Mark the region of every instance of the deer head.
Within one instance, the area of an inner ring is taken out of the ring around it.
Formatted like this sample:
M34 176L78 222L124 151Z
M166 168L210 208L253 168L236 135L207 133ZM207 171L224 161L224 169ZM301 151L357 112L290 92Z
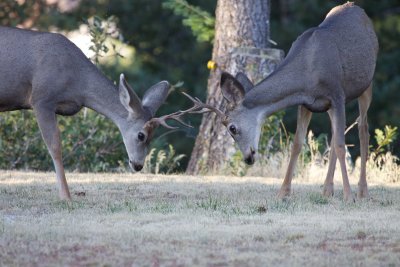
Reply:
M244 104L245 94L254 87L252 83L245 74L239 73L234 77L225 72L222 74L220 84L223 96L227 100L228 104L226 113L220 110L207 104L202 103L199 99L186 96L192 100L198 108L202 108L197 112L190 112L193 113L197 113L214 112L222 119L222 123L226 126L229 133L238 145L243 154L246 164L254 164L256 152L258 150L258 146L261 129L263 123L264 115L261 109L259 108Z
M153 136L155 129L160 125L170 129L177 128L170 126L165 122L169 119L175 120L186 126L191 127L183 122L180 117L192 110L174 112L174 113L157 118L154 117L154 116L159 107L163 104L168 95L170 87L169 83L165 81L160 82L154 85L145 92L142 100L140 99L126 81L123 74L121 73L119 85L119 97L122 104L128 112L128 115L125 122L120 124L120 129L126 149L128 154L130 167L136 171L140 171L143 167L144 161L148 151L149 144Z

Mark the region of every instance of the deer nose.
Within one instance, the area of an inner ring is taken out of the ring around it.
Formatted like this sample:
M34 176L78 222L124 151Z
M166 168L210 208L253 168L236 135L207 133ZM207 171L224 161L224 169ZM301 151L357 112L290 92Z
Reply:
M246 164L250 165L254 164L255 160L255 155L256 153L253 147L250 147L250 152L246 158L244 159L246 160L244 160Z
M143 167L143 165L132 162L134 161L129 160L129 162L131 166L136 171L140 171Z
M143 165L138 164L134 164L134 167L135 171L140 171L143 167Z
M244 161L245 161L246 164L250 165L254 164L254 154L256 154L252 152L251 154L246 157Z

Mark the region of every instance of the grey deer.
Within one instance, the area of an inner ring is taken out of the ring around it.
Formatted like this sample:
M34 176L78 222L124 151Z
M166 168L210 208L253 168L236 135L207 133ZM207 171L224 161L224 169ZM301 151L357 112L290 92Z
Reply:
M121 74L118 88L98 70L76 46L65 37L59 34L26 30L0 26L0 111L8 111L26 109L33 109L43 138L53 160L57 177L60 199L71 199L66 179L62 159L60 134L57 124L56 114L70 116L75 114L83 107L87 107L96 111L111 119L118 127L122 135L129 159L129 164L136 172L142 169L152 135L155 128L160 125L171 128L165 120L172 119L184 124L180 117L187 112L180 111L157 118L153 117L157 110L167 97L170 86L166 81L159 82L148 89L141 100L127 83L123 74Z
M333 196L333 182L336 160L339 159L342 174L344 199L348 201L354 201L347 173L345 159L345 104L357 98L359 105L358 127L359 131L361 158L361 172L358 191L358 198L368 197L368 191L366 177L366 165L369 139L367 119L367 113L372 97L372 82L378 50L378 42L371 21L362 9L352 3L346 3L331 10L321 24L304 32L293 44L287 56L280 64L273 73L255 86L251 82L243 73L239 73L234 77L227 73L222 73L220 84L224 98L228 101L227 114L209 105L201 103L198 99L191 99L205 112L214 111L220 117L242 152L246 163L253 164L256 156L261 128L265 117L275 112L291 106L298 106L298 115L296 132L289 164L283 183L278 196L282 198L289 196L291 192L291 182L294 170L306 133L313 112L328 112L331 122L332 132L331 147L328 171L323 190L323 196Z

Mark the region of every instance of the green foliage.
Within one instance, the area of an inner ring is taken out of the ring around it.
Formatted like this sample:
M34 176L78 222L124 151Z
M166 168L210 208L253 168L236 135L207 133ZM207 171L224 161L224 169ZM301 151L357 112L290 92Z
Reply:
M309 195L309 199L311 203L319 205L325 205L329 203L329 202L328 198L324 196L320 193L312 193Z
M237 176L245 176L247 172L248 168L248 165L245 164L243 159L243 155L240 150L237 150L233 155L230 160L229 163L229 170L232 175Z
M368 159L367 166L368 172L370 177L383 177L382 181L391 183L400 181L400 170L399 159L397 156L393 155L391 151L392 149L391 145L396 141L397 133L397 127L386 125L383 131L380 129L375 129L375 139L377 143L376 148L370 147L371 152Z
M126 170L127 166L126 162L127 158L121 135L118 129L111 120L91 110L85 109L73 117L59 117L59 122L62 138L62 144L64 155L63 159L65 164L71 169L81 171L119 171Z
M2 0L0 3L0 26L16 26L20 24L24 24L24 22L33 21L35 16L42 11L44 4L39 1L30 1Z
M122 41L122 36L119 32L119 30L117 27L118 20L115 16L111 16L106 19L103 19L97 16L95 16L90 19L85 23L88 25L91 42L89 49L95 53L92 59L98 66L99 62L99 59L107 54L110 50L109 46L106 43L107 40L117 38ZM111 41L110 45L112 46L113 51L116 56L122 57L122 55L116 51L116 47L115 43Z
M303 161L306 163L311 162L315 162L316 160L320 160L322 159L324 154L325 154L330 150L327 138L327 134L321 134L316 137L315 137L314 133L310 130L308 133L307 138L307 142L305 148L303 152Z
M0 122L2 129L0 132L0 169L13 169L17 168L30 169L40 169L41 165L43 170L49 169L52 167L51 159L46 150L44 142L41 140L41 136L36 121L34 120L32 112L23 110L25 111L18 111L5 113L1 113L0 118ZM42 165L43 162L45 166Z
M283 114L284 116L284 111L280 111L266 118L261 130L261 134L259 144L259 153L262 155L267 155L271 153L274 153L283 149L288 142L290 138L282 122Z
M147 173L162 174L170 174L177 171L181 164L181 160L187 155L181 154L177 155L175 149L170 143L167 150L161 149L152 148L147 156L145 160L144 167L143 171Z
M63 161L66 169L72 171L120 171L126 168L124 163L126 155L120 134L116 126L108 119L90 110L84 110L72 117L58 117L59 125L61 133L63 154ZM0 121L2 128L0 132L0 169L16 169L53 170L53 164L46 147L43 141L32 111L16 111L1 114Z
M375 139L377 143L377 147L375 149L373 153L378 154L382 153L386 150L384 148L389 149L391 144L394 142L397 137L397 127L393 127L388 125L386 125L383 132L381 129L375 129Z
M184 17L183 21L183 25L191 28L193 34L199 42L208 42L213 43L215 32L215 18L211 14L197 6L190 5L187 1L183 0L167 0L163 3L163 7L170 9L177 15Z

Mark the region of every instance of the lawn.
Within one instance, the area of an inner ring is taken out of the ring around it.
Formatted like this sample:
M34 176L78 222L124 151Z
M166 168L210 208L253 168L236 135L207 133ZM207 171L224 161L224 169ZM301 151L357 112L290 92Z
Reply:
M400 266L400 183L370 183L371 200L352 203L343 203L340 180L336 180L335 197L327 199L321 196L323 177L316 181L296 178L293 185L294 195L286 201L279 201L275 197L281 183L280 179L256 177L200 176L173 175L169 176L136 174L89 174L68 173L67 177L74 200L69 203L58 200L54 173L0 171L0 266L88 266L265 266ZM356 190L356 179L351 179L354 193Z

